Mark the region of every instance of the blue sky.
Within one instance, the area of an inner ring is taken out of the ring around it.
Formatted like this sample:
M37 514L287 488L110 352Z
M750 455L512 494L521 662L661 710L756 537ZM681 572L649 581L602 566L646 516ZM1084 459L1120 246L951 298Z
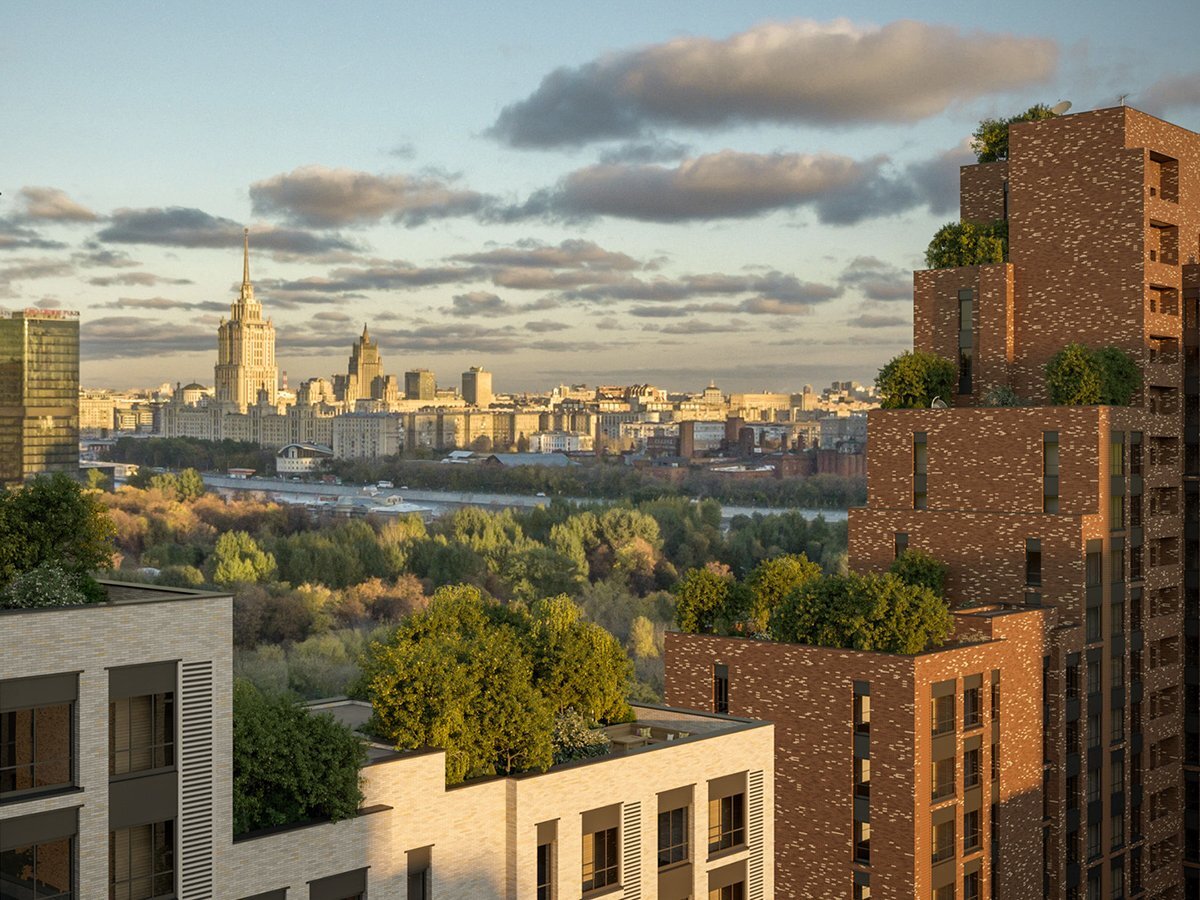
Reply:
M1200 68L1193 60L1194 31L1131 20L1128 4L684 3L329 4L325 3L93 4L8 3L0 43L0 306L48 305L81 310L85 383L121 387L212 378L216 326L240 275L240 228L251 227L252 279L278 329L277 352L291 382L340 370L364 320L379 339L388 371L425 366L450 385L467 365L485 364L501 389L543 388L565 381L648 381L670 388L788 388L846 378L869 380L882 362L911 343L910 276L936 226L955 217L957 166L971 159L963 143L978 119L1070 98L1076 111L1127 102L1200 130ZM1191 3L1159 3L1155 22L1190 22Z

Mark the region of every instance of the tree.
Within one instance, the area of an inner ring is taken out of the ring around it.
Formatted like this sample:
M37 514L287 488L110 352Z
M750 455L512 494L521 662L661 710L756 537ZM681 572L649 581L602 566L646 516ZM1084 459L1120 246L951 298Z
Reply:
M1044 104L1036 104L1020 114L1005 119L985 119L981 120L972 136L971 147L979 163L987 163L1008 159L1009 125L1020 122L1038 121L1055 117L1057 114Z
M999 220L991 223L951 222L938 229L927 247L925 258L927 268L933 269L1001 263L1008 259L1008 229L1006 220Z
M86 486L89 490L102 491L107 489L109 482L109 477L102 469L96 468L89 468L85 477L85 482Z
M254 539L245 531L224 532L218 540L211 562L213 582L224 587L240 583L252 583L266 581L276 572L275 556L262 550Z
M685 633L714 633L719 617L729 598L732 578L721 576L707 567L689 570L675 587L676 602L675 613L675 623Z
M191 502L203 495L206 489L201 474L194 468L186 468L177 476L176 490L178 498L183 502Z
M883 408L927 408L935 397L949 398L953 392L956 376L955 366L950 361L931 353L920 351L905 351L888 362L877 374L875 385L881 395Z
M915 654L942 643L952 630L953 622L948 606L927 587L907 585L894 575L850 575L828 576L810 581L788 595L773 612L769 624L769 633L774 640L837 648Z
M1141 386L1141 374L1137 366L1129 355L1116 346L1108 346L1096 351L1094 358L1101 374L1100 404L1126 406L1132 402L1133 396Z
M1072 343L1063 348L1050 359L1045 368L1046 383L1051 402L1058 405L1091 405L1100 403L1103 384L1102 374L1093 353L1088 348L1076 343Z
M950 567L920 549L913 548L906 550L895 559L889 568L889 572L907 584L929 588L939 599L944 597L945 578Z
M17 575L47 565L59 568L70 575L78 576L80 589L92 600L104 600L103 592L90 576L91 571L112 568L115 527L96 493L87 491L63 474L36 477L18 489L0 491L0 586L7 584Z
M235 834L315 819L340 820L354 815L362 799L359 770L366 760L365 748L358 736L327 714L315 715L288 698L263 696L249 681L236 680L233 695L233 829Z
M821 567L802 554L786 554L765 560L751 573L746 582L748 604L746 630L755 634L765 632L771 611L779 605L788 594L822 575Z

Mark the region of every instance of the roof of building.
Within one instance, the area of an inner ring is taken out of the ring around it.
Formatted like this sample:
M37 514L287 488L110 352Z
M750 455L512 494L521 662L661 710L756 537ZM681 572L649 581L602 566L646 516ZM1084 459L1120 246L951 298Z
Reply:
M230 593L197 590L162 586L135 582L127 582L109 579L97 579L107 596L107 602L82 604L74 606L58 606L27 608L6 608L0 605L0 615L16 613L65 611L149 603L230 597Z
M564 467L579 465L564 454L560 453L493 453L487 457L486 462L494 462L508 467L529 466Z

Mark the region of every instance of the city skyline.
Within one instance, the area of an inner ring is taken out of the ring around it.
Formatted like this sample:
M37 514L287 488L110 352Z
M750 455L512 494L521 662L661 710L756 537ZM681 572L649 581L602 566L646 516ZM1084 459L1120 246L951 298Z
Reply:
M451 378L477 364L496 374L497 391L545 389L559 382L643 382L696 391L713 378L727 391L870 379L884 360L911 345L911 275L933 230L957 216L957 166L972 159L964 143L977 120L1068 98L1076 111L1127 102L1193 129L1200 127L1199 81L1177 63L1187 50L1183 33L1127 34L1114 3L1100 6L1082 23L1061 4L1014 3L1001 19L960 8L915 13L899 4L846 4L837 20L818 10L763 3L592 14L540 4L476 12L466 24L451 11L424 10L406 20L384 7L365 8L353 20L317 6L282 17L280 6L191 10L186 21L137 4L58 12L27 4L12 11L18 43L2 60L7 106L20 131L0 149L0 306L80 308L83 381L116 388L212 379L216 324L237 294L242 228L250 226L255 285L278 330L279 365L292 383L338 371L365 321L393 373L424 366Z

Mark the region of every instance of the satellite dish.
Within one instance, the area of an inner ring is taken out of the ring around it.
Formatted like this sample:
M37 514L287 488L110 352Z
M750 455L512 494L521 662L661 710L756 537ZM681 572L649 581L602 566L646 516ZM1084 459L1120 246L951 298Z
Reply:
M1050 112L1057 116L1065 114L1072 106L1072 102L1063 100L1051 107Z
M942 401L940 397L936 397L931 401L930 408L933 409L947 409L948 407L946 403Z

